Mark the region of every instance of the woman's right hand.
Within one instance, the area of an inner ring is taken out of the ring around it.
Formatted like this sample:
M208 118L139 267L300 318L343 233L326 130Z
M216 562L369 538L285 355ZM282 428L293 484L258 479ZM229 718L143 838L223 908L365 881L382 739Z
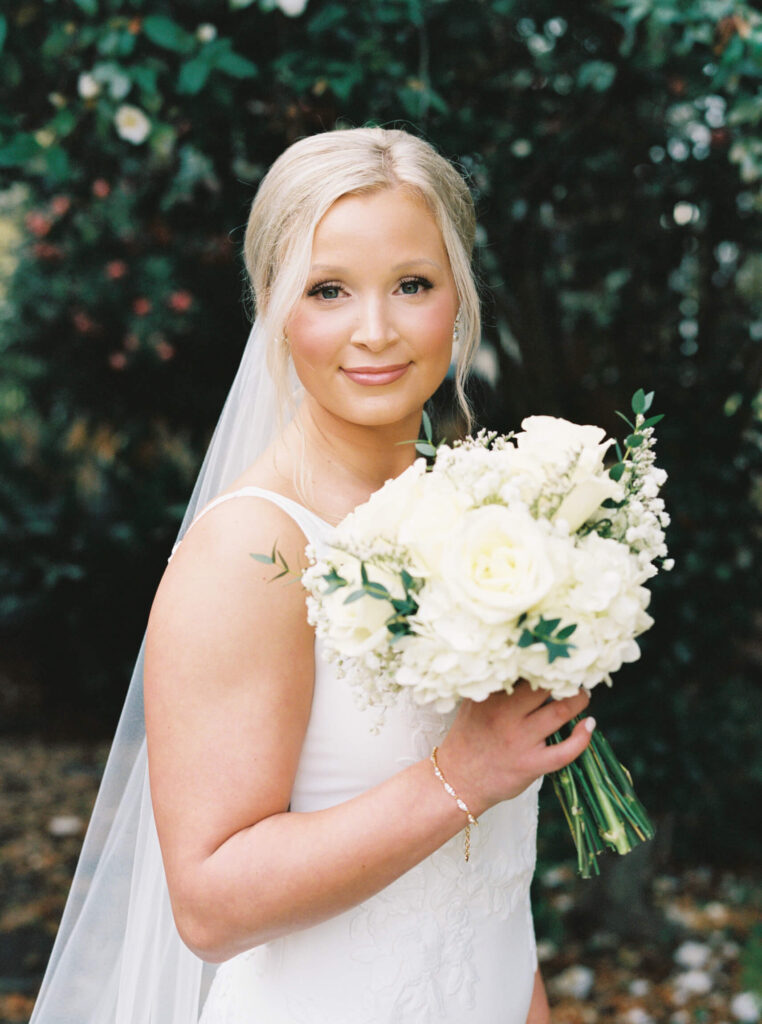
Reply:
M590 742L595 720L589 717L577 724L570 736L558 744L547 745L546 740L575 716L581 714L590 702L589 693L583 690L573 697L549 701L547 691L532 689L526 681L520 681L511 694L496 692L480 703L467 699L462 702L452 726L439 748L438 760L444 775L475 816L501 801L517 796L539 777L562 768L578 757Z

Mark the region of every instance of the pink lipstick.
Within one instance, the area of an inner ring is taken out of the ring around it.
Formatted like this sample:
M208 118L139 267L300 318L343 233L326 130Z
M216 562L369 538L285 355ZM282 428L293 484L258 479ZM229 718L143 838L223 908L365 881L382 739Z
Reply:
M410 363L379 367L366 366L346 368L342 367L342 372L354 382L363 385L377 386L392 383L401 377L405 373Z

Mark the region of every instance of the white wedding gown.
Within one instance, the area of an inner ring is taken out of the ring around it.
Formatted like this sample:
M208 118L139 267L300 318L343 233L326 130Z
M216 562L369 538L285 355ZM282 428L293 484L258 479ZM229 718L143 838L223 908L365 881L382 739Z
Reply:
M529 893L535 862L538 781L522 794L487 811L472 832L470 861L465 862L462 832L372 898L330 920L247 951L218 966L199 1024L525 1024L537 963ZM357 709L349 685L336 677L333 666L322 659L320 641L316 639L315 682L312 709L291 798L291 812L310 812L346 801L429 754L433 745L441 740L453 718L403 700L388 712L378 734L372 732L373 713ZM272 492L250 487L219 497L216 502L237 497L269 498L292 517L317 549L330 527L303 506Z

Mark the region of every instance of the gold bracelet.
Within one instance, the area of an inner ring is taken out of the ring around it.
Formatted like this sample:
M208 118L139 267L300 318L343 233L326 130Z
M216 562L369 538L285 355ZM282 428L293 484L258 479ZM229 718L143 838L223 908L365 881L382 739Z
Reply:
M462 798L458 796L453 787L446 780L438 764L437 755L438 747L434 746L431 753L430 758L434 768L435 775L442 783L447 793L454 798L458 807L467 815L467 823L465 827L465 860L468 861L470 856L470 829L472 825L477 825L478 821L469 810L465 802Z

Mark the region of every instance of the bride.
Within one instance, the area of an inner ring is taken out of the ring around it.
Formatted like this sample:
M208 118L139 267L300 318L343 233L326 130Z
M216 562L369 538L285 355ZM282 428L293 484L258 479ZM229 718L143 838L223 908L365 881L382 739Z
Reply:
M587 705L586 695L550 703L525 685L446 715L402 701L389 710L379 732L326 661L308 624L302 587L268 580L273 573L249 555L279 549L291 567L304 565L307 541L318 550L334 524L412 462L424 405L445 378L457 340L456 393L466 416L463 382L479 333L478 301L470 268L475 223L471 198L461 176L426 143L402 131L373 128L327 133L296 142L276 162L257 191L244 246L258 316L167 570L158 588L136 673L32 1024L329 1024L543 1024L551 1019L535 953L529 893L534 868L537 795L541 776L570 762L586 748L594 722L588 718L563 743L548 748L544 740Z

